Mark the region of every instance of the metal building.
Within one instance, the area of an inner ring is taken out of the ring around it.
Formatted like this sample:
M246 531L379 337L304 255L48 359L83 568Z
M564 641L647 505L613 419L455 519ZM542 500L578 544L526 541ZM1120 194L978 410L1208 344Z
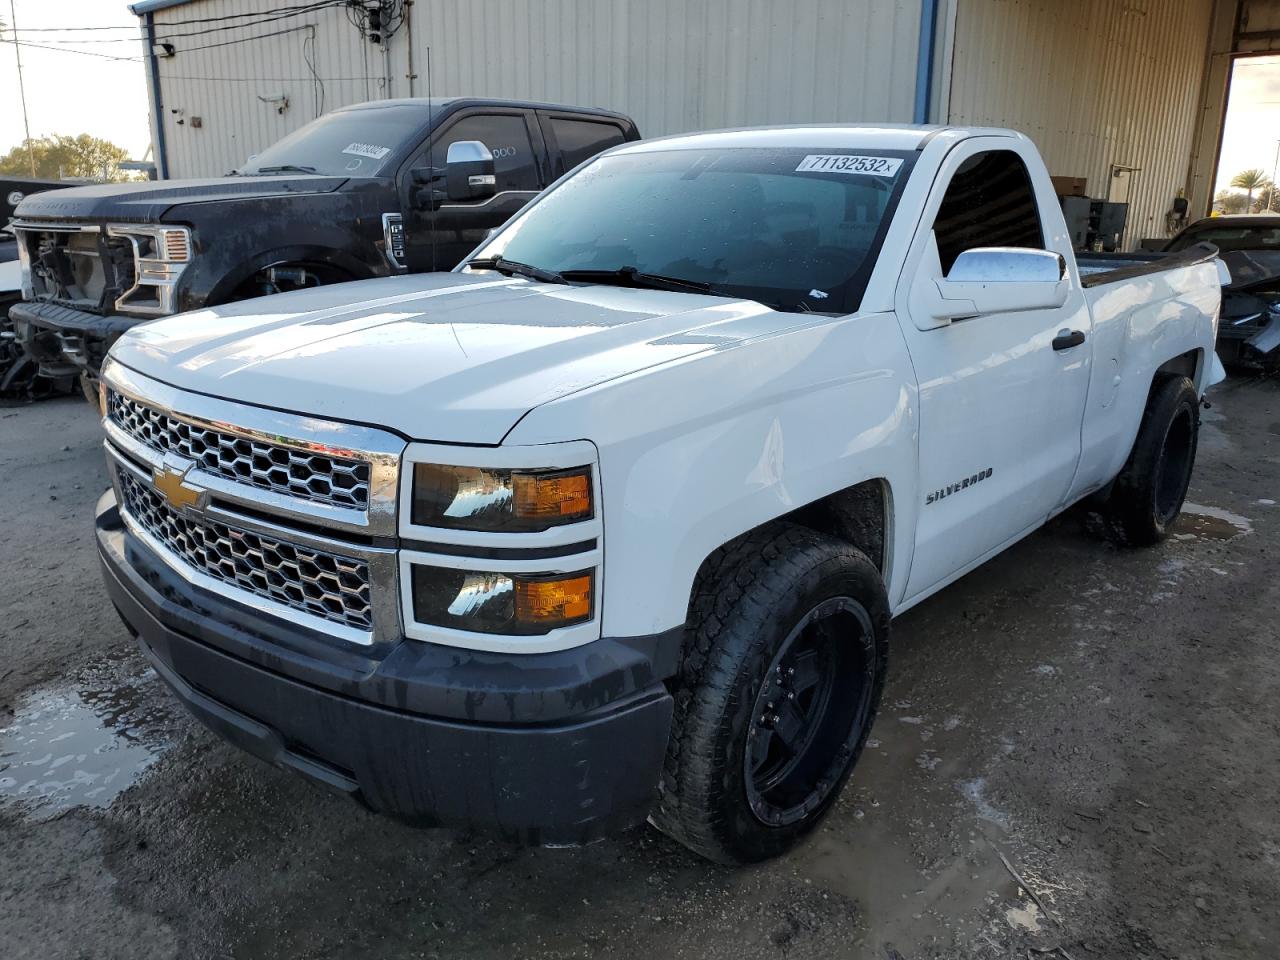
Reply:
M1193 216L1208 209L1232 57L1280 49L1280 0L634 0L362 0L355 5L337 0L140 0L130 7L141 19L148 55L153 135L162 176L217 176L327 109L382 97L472 95L537 99L607 107L632 114L645 136L744 125L816 121L947 122L1015 127L1035 139L1055 175L1085 178L1089 195L1130 204L1126 244L1169 234L1175 197L1189 196ZM386 23L352 14L354 5L400 15Z

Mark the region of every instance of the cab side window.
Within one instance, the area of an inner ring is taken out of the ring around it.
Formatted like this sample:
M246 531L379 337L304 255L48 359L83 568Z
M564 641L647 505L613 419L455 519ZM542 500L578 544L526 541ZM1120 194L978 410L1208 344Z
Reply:
M563 158L563 165L559 172L565 172L610 147L623 143L625 139L622 129L613 123L554 117L549 122L554 137Z
M487 146L494 156L497 191L538 191L542 186L529 133L524 116L507 114L480 114L465 117L453 123L424 151L421 165L445 166L449 144L460 141L479 140Z
M964 161L953 175L934 221L934 229L943 275L947 275L958 256L966 250L982 247L1022 247L1043 249L1045 245L1041 219L1027 168L1019 155L1010 150L981 152Z

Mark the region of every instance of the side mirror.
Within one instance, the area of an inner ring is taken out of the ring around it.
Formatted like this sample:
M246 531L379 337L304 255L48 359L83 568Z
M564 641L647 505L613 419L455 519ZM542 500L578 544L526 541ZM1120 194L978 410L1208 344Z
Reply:
M945 279L936 281L938 297L930 311L935 319L945 321L975 316L1060 307L1065 303L1068 291L1065 262L1061 255L1050 251L1029 248L993 247L967 250L958 256Z
M495 164L493 155L483 142L477 140L453 142L448 148L445 171L446 191L448 200L464 202L483 200L494 196L496 189Z

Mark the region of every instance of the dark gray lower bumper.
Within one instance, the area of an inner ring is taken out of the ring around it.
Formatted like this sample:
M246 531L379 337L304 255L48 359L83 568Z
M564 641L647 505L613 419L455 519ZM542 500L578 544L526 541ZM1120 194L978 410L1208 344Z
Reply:
M220 735L251 754L349 796L376 811L422 825L452 825L488 829L528 843L581 844L643 821L654 798L669 733L672 700L664 685L656 681L565 717L565 690L541 691L536 661L528 664L518 713L530 719L520 723L481 723L419 713L314 685L227 652L199 638L198 611L208 598L184 602L179 584L163 582L147 564L146 549L124 530L110 496L99 503L98 542L108 593L156 669L192 713ZM601 691L584 689L574 698L580 703L599 702ZM539 699L548 705L545 722L534 720ZM235 624L212 623L224 636ZM259 639L245 635L250 647Z

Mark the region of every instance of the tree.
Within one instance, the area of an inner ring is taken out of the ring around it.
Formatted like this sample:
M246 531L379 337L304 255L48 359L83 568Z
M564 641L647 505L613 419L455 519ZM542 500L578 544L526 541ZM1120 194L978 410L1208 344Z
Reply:
M1230 186L1247 191L1246 209L1251 210L1253 205L1254 192L1266 186L1268 179L1264 171L1258 168L1254 168L1238 172L1230 182Z
M61 135L31 139L14 147L0 158L0 174L24 177L32 175L27 146L34 152L36 177L44 179L82 178L115 181L136 179L136 173L118 170L117 164L128 158L128 151L108 141L84 133L77 136Z
M1247 209L1247 201L1245 195L1229 190L1221 190L1214 197L1214 207L1219 213L1230 215L1244 213Z
M1261 186L1253 207L1253 212L1259 213L1268 212L1275 212L1280 213L1280 197L1277 193L1276 184L1269 180Z

